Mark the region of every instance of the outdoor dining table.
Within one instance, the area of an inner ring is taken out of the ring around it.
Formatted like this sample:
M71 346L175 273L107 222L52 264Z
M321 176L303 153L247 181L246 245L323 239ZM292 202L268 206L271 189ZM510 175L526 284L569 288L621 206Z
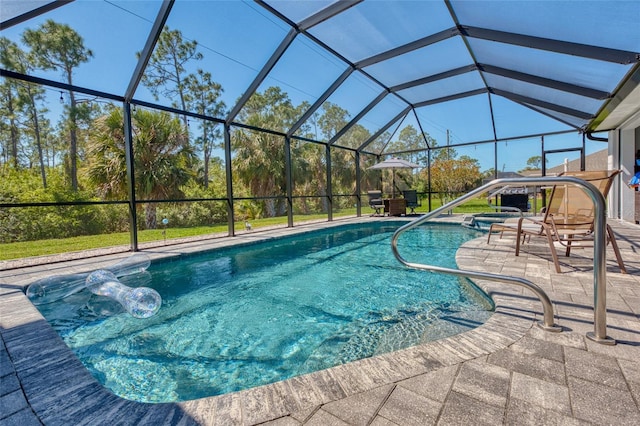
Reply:
M403 198L383 198L384 206L384 213L386 213L390 216L398 216L406 214L406 200Z

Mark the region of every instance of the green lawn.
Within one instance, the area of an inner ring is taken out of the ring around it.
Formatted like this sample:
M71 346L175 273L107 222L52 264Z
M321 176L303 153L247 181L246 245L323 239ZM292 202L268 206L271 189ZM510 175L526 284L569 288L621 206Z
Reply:
M0 260L5 260L62 253L123 245L130 245L130 236L128 232L119 233L33 241L0 244ZM186 228L168 228L166 232L166 239L182 238L217 233L227 233L227 223L218 225ZM493 211L486 203L486 198L479 198L470 201L455 209L453 213L472 213ZM287 216L273 218L257 219L250 221L254 230L262 227L283 225L287 225ZM163 229L138 231L138 239L140 243L164 240ZM314 215L294 215L294 223L309 220L320 220L328 218L326 214L316 214ZM346 216L356 216L356 209L352 208L333 213L334 218ZM416 212L425 214L428 210L428 203L423 199L421 207L416 208ZM367 215L372 211L367 204L363 202L362 209L362 214ZM432 199L432 209L438 208L441 204L439 200ZM237 222L236 230L244 230L244 223Z

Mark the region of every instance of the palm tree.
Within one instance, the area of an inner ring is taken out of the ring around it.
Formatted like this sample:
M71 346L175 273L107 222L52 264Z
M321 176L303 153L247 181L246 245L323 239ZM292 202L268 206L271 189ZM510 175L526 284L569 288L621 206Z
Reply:
M145 228L154 230L157 226L156 215L156 204L152 201L183 197L182 186L187 183L192 176L192 166L196 158L188 142L188 138L180 121L168 113L150 111L139 108L132 115L132 127L135 177L137 198L151 201L145 204ZM88 177L97 187L100 195L108 199L125 198L127 193L127 179L122 110L114 108L111 112L97 120L90 136L87 151L88 160L86 172Z
M251 191L251 195L257 197L266 197L281 196L286 193L284 138L275 134L239 128L232 133L232 148L234 152L233 167L235 176ZM253 127L283 131L290 128L300 114L293 106L287 94L277 87L270 87L262 93L255 93L247 103L239 116L240 120ZM286 204L282 199L266 198L260 201L263 212L267 217L275 217L286 212Z
M233 138L235 155L233 163L235 173L242 182L251 192L251 196L268 197L276 195L283 195L285 191L284 139L276 135L245 129L241 129L234 132ZM282 213L284 206L279 204L278 200L271 198L266 198L259 202L266 217L275 217Z

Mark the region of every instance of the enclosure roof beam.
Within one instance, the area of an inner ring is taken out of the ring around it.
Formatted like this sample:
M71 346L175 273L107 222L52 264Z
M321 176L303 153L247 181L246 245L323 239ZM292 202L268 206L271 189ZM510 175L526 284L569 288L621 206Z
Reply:
M458 30L454 27L425 37L387 51L362 60L355 63L356 67L360 69L392 58L447 39L459 34Z
M428 150L430 147L429 143L428 141L420 119L419 118L417 114L417 113L415 106L412 110L421 134L423 140Z
M285 37L272 55L251 84L243 94L239 101L235 105L226 118L226 122L230 123L234 120L241 110L258 88L294 40L299 33L299 29L292 28Z
M28 20L70 3L75 0L57 0L44 4L44 5L28 11L22 14L6 20L1 22L0 23L0 29L5 30L15 25L17 25Z
M291 128L288 132L287 136L292 136L312 115L328 98L354 71L354 68L348 67L338 78L316 101L295 124Z
M414 104L414 107L417 108L436 104L449 101L463 98L477 95L486 93L490 89L482 88L470 91L469 91L447 96L421 102Z
M595 99L608 99L611 95L610 93L603 91L589 88L529 74L503 68L486 64L478 64L478 68L480 71L513 79L547 87L587 97Z
M547 117L560 122L576 130L580 130L581 127L557 116L552 115L551 113L543 109L531 104L526 103L516 99L509 99L512 101L524 107L532 110Z
M462 26L455 10L450 0L445 0L445 4L453 21L468 52L471 57L474 64L479 62L475 52L471 45L467 35L461 31ZM497 132L495 124L495 120L493 107L490 95L488 93L487 98L491 119L492 131L495 139L497 139ZM488 91L489 85L484 74L478 71L478 76L482 81L484 86Z
M344 127L331 138L328 143L330 145L334 144L337 140L341 137L367 113L376 105L390 93L386 90L382 92L371 102Z
M551 39L514 33L462 25L459 27L461 35L469 37L493 41L537 49L598 60L622 64L629 64L640 62L640 53L634 52L583 44Z
M147 65L153 53L153 51L163 29L169 14L173 6L175 0L164 0L159 10L142 52L141 52L137 63L124 97L128 103L133 97L141 80Z
M393 118L384 126L380 129L366 141L357 148L357 151L360 151L375 140L387 130L391 125L404 116L411 110L412 106L408 106L404 109L397 115Z
M67 91L71 91L106 99L112 100L118 102L123 102L124 100L123 96L109 93L68 84L58 81L23 74L13 71L0 68L0 77L14 79L28 82L44 86L48 86Z
M395 92L421 85L448 78L477 70L477 66L473 64L453 69L411 81L393 86L390 89L390 91Z
M325 21L362 2L364 0L344 0L335 2L311 16L298 23L298 27L301 31L305 31Z
M589 120L594 116L590 113L570 108L544 101L538 99L532 98L506 91L494 88L489 88L489 92L506 98L519 103L529 104L578 118L580 119Z

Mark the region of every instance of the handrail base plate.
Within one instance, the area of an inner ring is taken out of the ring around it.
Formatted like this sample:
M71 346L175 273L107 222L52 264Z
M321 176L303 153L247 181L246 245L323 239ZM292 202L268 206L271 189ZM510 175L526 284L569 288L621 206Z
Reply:
M616 345L616 340L608 336L604 338L602 338L596 337L594 332L587 332L586 335L587 338L597 343L611 346Z
M538 321L537 323L538 327L546 331L551 332L562 332L562 327L555 324L554 324L550 326L545 325L543 321Z

